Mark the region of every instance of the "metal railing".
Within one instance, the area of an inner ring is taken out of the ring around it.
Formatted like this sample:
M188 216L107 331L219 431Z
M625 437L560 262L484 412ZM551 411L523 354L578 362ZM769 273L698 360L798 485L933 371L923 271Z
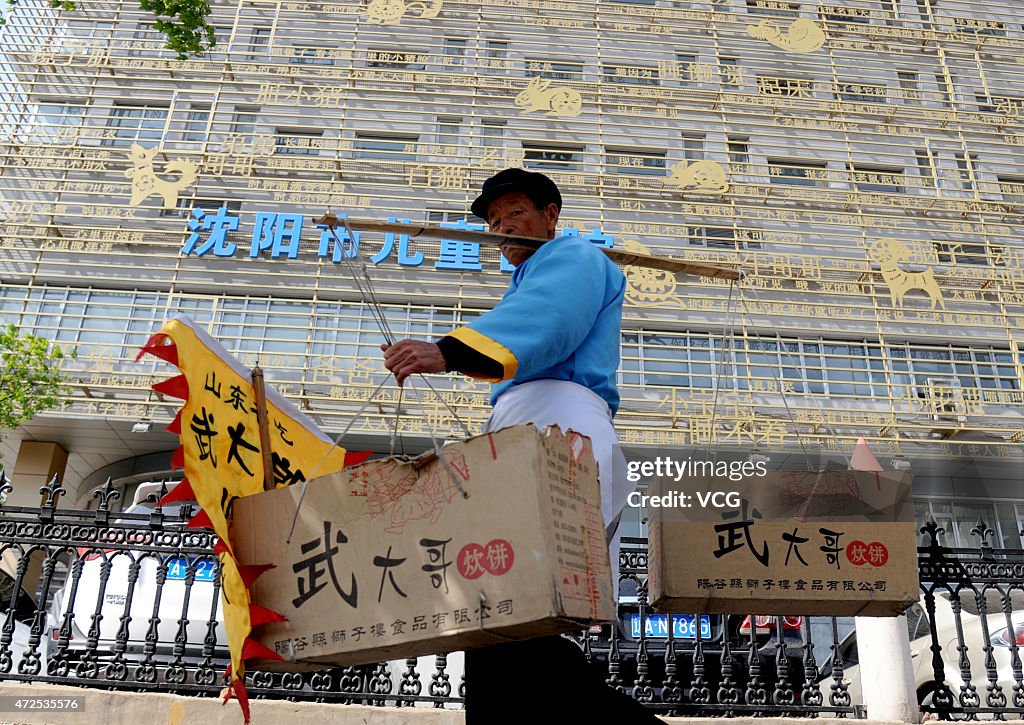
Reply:
M110 506L118 494L109 483L95 492L96 510L59 508L61 489L56 479L40 490L44 500L38 508L0 505L0 679L215 696L222 690L227 659L226 639L219 618L219 584L213 532L183 527L193 512L186 506L172 516L159 507L146 514L114 512ZM829 617L657 614L648 607L646 540L625 538L620 556L620 601L618 621L576 636L591 666L600 669L605 680L662 715L862 717L852 620ZM940 529L932 523L922 529L930 543L919 548L922 600L907 612L913 649L922 663L916 676L921 708L942 718L1019 717L1024 713L1024 681L1018 643L1024 641L1024 551L991 548L991 530L981 521L974 533L983 542L975 549L952 549L939 546ZM460 652L446 655L303 673L247 672L250 696L324 702L460 708L465 689ZM0 471L0 496L13 490ZM524 679L509 687L529 687L529 672Z

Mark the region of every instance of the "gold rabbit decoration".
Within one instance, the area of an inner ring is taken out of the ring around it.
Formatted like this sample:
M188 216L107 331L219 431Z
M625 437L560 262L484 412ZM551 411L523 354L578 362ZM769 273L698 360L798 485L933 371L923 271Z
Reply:
M575 117L580 114L582 107L582 95L574 89L568 88L550 88L551 80L538 76L532 78L528 86L518 94L515 100L515 106L524 108L523 113L530 113L536 111L546 111L548 116L569 117Z

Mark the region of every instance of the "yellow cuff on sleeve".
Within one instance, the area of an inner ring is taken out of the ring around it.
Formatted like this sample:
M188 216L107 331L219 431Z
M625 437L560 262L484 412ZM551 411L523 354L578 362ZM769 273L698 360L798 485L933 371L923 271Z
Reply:
M518 360L506 347L486 336L468 327L463 327L447 334L474 350L498 362L503 367L503 377L496 379L486 379L490 382L498 382L513 378L518 368Z

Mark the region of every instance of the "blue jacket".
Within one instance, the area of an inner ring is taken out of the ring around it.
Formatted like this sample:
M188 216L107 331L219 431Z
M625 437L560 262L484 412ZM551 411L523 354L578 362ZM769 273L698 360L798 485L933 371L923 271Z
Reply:
M559 237L546 243L513 272L508 289L499 304L483 315L449 334L471 348L501 364L504 373L492 390L491 403L512 386L538 379L568 380L587 387L605 400L614 415L620 402L615 379L619 361L621 319L626 279L619 269L591 242L574 235Z

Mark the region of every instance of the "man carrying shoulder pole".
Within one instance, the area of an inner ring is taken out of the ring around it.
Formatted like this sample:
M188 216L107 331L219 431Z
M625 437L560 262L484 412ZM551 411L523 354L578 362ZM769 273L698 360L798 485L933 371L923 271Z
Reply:
M492 233L550 240L535 250L502 246L502 255L516 267L503 299L491 310L434 343L405 339L390 346L382 345L386 365L401 386L409 375L455 371L496 383L491 393L492 414L485 429L489 431L531 422L541 429L553 423L589 436L598 463L603 515L615 570L618 563L618 522L632 484L627 483L624 459L612 422L620 400L615 380L618 365L625 280L620 270L593 244L577 236L554 236L563 200L555 183L542 174L512 167L486 180L471 212L487 222ZM635 700L607 686L597 671L589 668L578 646L558 635L491 646L466 651L466 723L470 725L528 721L542 715L551 721L592 716L591 722L652 724L662 722ZM524 695L531 692L552 694L533 701ZM529 682L513 693L516 682Z

